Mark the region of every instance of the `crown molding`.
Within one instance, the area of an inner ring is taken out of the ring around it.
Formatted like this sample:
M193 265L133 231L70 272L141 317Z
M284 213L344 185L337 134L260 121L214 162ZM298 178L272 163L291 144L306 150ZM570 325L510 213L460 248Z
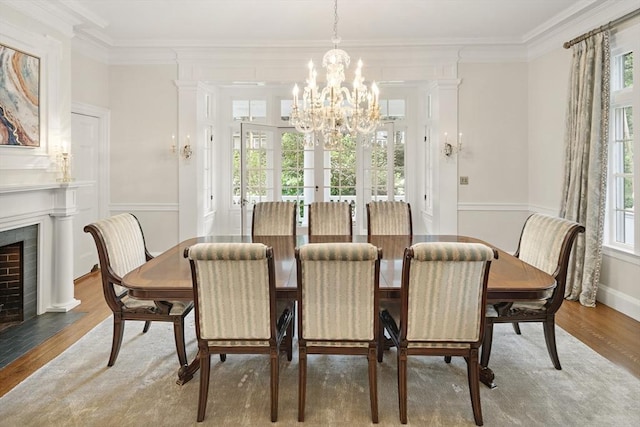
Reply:
M575 19L568 21L552 30L538 36L527 45L527 60L532 60L556 49L562 48L563 43L591 30L601 26L639 8L637 0L609 0L592 8L586 13Z

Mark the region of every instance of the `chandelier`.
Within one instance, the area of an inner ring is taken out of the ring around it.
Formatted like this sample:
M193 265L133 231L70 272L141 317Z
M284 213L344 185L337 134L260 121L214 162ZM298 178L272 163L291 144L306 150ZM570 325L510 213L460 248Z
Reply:
M350 65L350 57L344 50L337 48L340 41L337 32L338 19L337 0L334 0L333 48L324 54L322 65L326 70L326 85L321 91L317 84L317 72L311 60L308 65L309 73L301 100L299 98L299 87L295 85L293 91L293 104L290 118L290 122L296 130L305 134L313 134L317 139L321 134L325 149L334 149L338 148L344 136L349 135L354 138L361 137L363 142L368 143L367 136L373 132L380 123L379 96L379 91L375 82L368 88L362 75L362 60L358 61L351 91L341 85L345 80L345 69Z

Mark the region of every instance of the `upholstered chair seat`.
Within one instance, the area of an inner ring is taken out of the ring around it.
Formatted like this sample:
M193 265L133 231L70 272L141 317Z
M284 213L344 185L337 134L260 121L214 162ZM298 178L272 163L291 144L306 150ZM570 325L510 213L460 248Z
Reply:
M492 261L498 253L484 244L451 242L417 243L405 250L401 288L401 302L382 301L380 319L392 342L397 348L398 387L400 420L402 424L407 424L407 359L409 355L444 356L448 362L452 356L462 356L467 363L467 374L474 417L477 425L483 425L479 387L479 348L482 342L485 317L488 273ZM382 327L379 332L378 360L382 361L384 335Z
M493 324L498 323L511 323L516 333L520 334L519 322L537 322L542 323L548 352L555 368L559 370L561 366L557 352L555 336L555 314L563 302L570 256L573 245L579 233L584 232L584 227L576 222L559 218L537 213L528 217L522 230L518 247L515 256L526 262L551 275L556 279L556 287L549 291L546 299L513 303L494 303L487 311L487 324L482 348L481 363L483 367L488 366L492 344L493 332Z
M200 383L197 420L202 422L206 412L210 375L211 354L237 353L242 354L269 354L270 363L271 422L277 421L278 403L279 349L293 316L293 303L276 304L275 275L273 249L261 243L199 243L185 250L185 257L189 258L191 266L196 316L196 335L198 340L200 369ZM229 393L220 393L219 398L229 397Z
M378 409L376 363L376 347L379 324L378 315L380 249L368 243L311 243L296 249L299 312L298 317L299 379L298 421L304 421L306 390L307 354L333 354L366 355L369 363L369 385L372 423L378 423Z
M147 333L151 321L173 322L174 330L174 336L178 358L181 366L187 365L187 360L184 339L184 318L193 309L193 301L154 301L137 299L129 296L127 288L122 285L122 277L131 271L153 258L146 248L144 237L140 224L134 214L124 213L84 226L84 231L91 234L96 244L100 265L103 293L107 304L113 313L114 324L112 346L108 366L113 366L117 358L121 345L124 332L124 325L126 320L137 320L146 321L142 332Z

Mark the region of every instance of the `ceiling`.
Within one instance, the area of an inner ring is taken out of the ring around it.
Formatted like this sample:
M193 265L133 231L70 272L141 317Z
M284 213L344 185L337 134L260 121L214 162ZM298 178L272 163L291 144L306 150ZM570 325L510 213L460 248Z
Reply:
M106 48L115 47L278 46L325 46L330 43L333 32L334 4L331 0L18 0L2 0L18 8L37 7L49 14L70 23L76 35ZM530 42L540 35L602 7L612 0L340 0L338 4L338 33L345 46L388 46L474 44L517 44Z

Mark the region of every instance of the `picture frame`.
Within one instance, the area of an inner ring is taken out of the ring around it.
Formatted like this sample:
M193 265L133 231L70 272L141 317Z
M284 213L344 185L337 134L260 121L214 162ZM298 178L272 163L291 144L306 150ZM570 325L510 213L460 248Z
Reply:
M26 147L33 148L40 147L40 58L0 43L0 147Z

